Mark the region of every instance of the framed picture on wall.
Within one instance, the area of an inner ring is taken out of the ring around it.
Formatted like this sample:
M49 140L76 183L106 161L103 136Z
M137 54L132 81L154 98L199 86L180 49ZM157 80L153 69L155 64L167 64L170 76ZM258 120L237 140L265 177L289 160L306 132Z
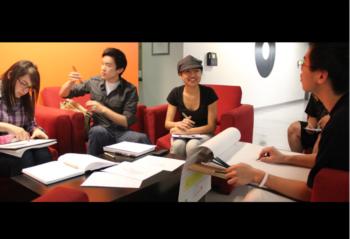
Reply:
M153 42L152 45L152 55L169 55L169 51L170 45L169 47L169 42Z

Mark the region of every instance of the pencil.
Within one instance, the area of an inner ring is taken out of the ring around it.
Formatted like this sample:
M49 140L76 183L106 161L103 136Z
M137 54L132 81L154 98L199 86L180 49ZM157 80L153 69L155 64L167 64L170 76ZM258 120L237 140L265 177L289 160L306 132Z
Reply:
M189 116L188 116L183 112L182 111L182 116L185 118L189 118Z

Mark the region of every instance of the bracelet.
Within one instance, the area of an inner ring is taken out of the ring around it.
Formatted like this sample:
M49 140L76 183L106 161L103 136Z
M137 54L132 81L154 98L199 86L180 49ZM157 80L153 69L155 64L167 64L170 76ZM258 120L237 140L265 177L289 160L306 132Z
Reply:
M262 180L259 185L259 187L264 187L265 184L268 178L269 174L265 172L265 174Z

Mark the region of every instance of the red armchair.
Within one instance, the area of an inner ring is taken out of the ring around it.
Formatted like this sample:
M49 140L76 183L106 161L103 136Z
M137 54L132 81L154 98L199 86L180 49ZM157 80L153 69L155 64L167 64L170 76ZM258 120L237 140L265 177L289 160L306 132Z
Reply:
M345 171L327 168L324 168L319 171L315 177L311 197L311 202L349 202L349 171Z
M33 200L33 202L88 202L89 200L88 195L84 192L77 189L70 188L66 187L58 186L50 190L44 194Z
M84 116L82 113L59 109L61 103L64 99L59 96L60 87L45 87L41 92L41 94L43 105L53 108L57 108L61 113L62 115L66 115L70 119L71 125L71 134L72 150L69 152L80 153L86 153L86 145L87 135L85 131L84 124ZM144 132L144 113L146 106L139 104L137 108L136 118L137 116L137 122L130 127L133 130L140 132ZM86 102L90 99L90 95L89 94L79 97L75 97L74 100L84 106Z
M71 138L72 127L68 116L61 113L59 109L52 108L40 105L36 105L35 116L37 124L43 128L46 132L49 138L57 139L57 144L53 145L49 147L54 159L57 158L57 152L59 156L60 155L66 153L71 152L71 147L72 143Z
M241 87L237 86L211 85L206 85L214 89L219 98L218 101L217 128L215 133L219 133L229 127L235 127L239 129L241 133L241 141L252 143L253 131L254 112L252 105L245 104L241 104L241 100L242 94ZM170 148L170 136L169 131L164 128L167 108L167 104L162 105L151 107L147 107L145 114L145 131L153 144L156 144L158 148Z

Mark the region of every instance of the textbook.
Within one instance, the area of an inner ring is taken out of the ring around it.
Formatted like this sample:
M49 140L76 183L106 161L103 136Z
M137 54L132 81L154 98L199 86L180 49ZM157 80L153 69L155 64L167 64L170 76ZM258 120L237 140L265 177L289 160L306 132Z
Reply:
M83 154L67 153L59 157L57 161L53 161L35 166L30 167L22 169L22 173L23 173L37 180L38 181L47 185L70 178L81 175L88 171L91 171L107 167L117 164L117 163L106 160L87 154Z
M240 133L238 129L232 127L227 129L200 145L197 150L192 156L197 158L194 165L189 166L190 170L223 178L225 178L225 173L224 171L225 167L218 165L214 161L218 158L229 166L234 164L243 163L247 164L255 168L260 169L270 174L281 177L306 182L310 169L308 168L282 164L272 164L263 162L258 159L259 154L264 147L262 146L244 142L240 142ZM283 154L295 155L300 153L298 153L280 150Z
M29 139L31 140L26 140L9 143L0 145L0 152L2 153L11 155L16 157L21 158L26 150L34 148L41 148L49 146L57 143L56 139Z
M173 134L171 135L173 139L201 139L205 137L207 135L203 134Z
M123 141L123 142L118 143L111 145L103 147L103 151L113 153L119 154L130 157L137 157L139 156L155 150L156 145L151 145L139 143Z

